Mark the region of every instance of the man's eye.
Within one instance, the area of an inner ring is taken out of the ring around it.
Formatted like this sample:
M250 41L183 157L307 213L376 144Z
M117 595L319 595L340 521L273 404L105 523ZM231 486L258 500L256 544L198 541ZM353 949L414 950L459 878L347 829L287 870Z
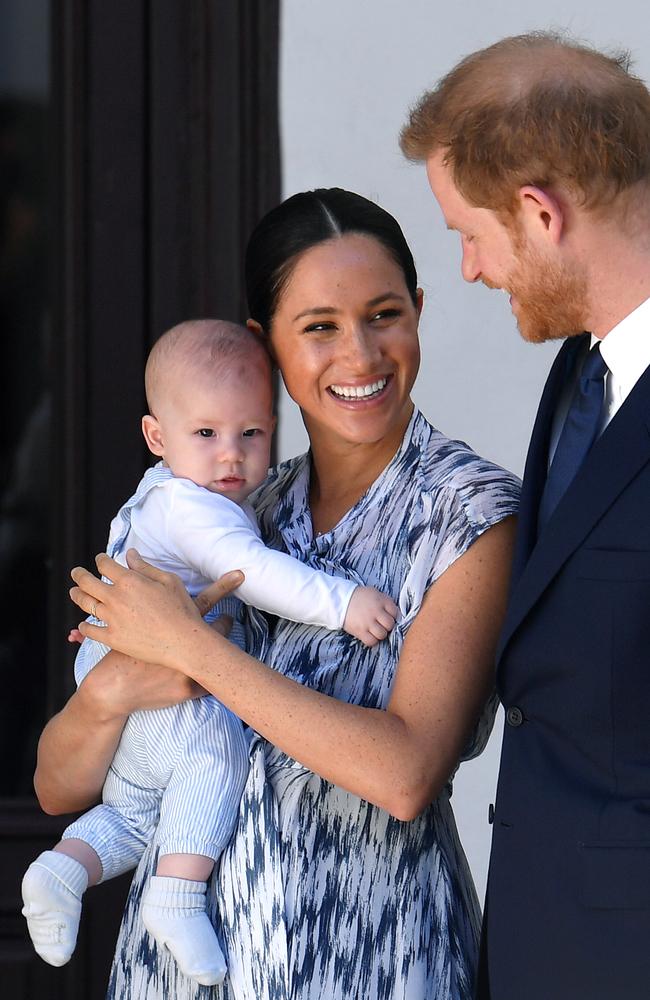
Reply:
M214 433L213 429L207 428L200 428L197 433L202 437L206 438L210 438L214 436Z
M262 432L257 428L250 428L243 431L243 436L250 438L255 436Z

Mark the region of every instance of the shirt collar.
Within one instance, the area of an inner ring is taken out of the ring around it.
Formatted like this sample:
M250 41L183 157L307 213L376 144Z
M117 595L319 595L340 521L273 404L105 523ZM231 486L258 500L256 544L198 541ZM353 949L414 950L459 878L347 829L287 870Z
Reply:
M650 297L642 303L622 320L600 341L602 357L618 386L623 398L627 396L650 363ZM591 342L592 346L599 339L592 335Z

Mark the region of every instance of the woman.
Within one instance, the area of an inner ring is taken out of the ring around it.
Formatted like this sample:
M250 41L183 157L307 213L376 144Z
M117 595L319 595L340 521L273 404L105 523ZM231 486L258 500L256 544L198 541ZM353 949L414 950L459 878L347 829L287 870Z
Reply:
M196 694L195 684L213 693L252 727L251 767L238 829L221 867L216 894L231 980L211 993L182 980L166 956L155 954L138 920L139 893L153 858L143 858L127 906L109 995L144 1000L166 996L294 1000L468 1000L472 993L479 921L477 902L449 805L450 779L460 759L481 751L491 726L492 659L505 602L517 488L515 479L434 430L414 408L409 396L420 364L417 328L422 302L412 258L396 220L366 199L337 189L296 195L263 218L247 248L247 278L251 325L263 335L302 414L310 438L311 452L279 467L259 493L256 506L266 541L317 567L374 585L398 602L403 617L387 639L369 651L348 636L248 613L248 656L207 627L177 581L133 557L133 573L100 556L97 565L115 584L110 588L84 570L74 570L73 600L109 623L100 636L123 655L113 652L47 729L42 741L36 788L50 810L78 808L97 796L127 712ZM227 580L207 594L208 601L225 592ZM162 665L146 668L127 656Z

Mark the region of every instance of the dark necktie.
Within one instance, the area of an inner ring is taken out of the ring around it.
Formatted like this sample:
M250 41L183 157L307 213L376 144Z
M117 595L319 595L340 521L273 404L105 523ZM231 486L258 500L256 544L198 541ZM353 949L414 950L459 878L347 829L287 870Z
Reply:
M608 369L601 355L599 343L590 350L584 363L548 474L538 513L538 533L542 531L595 441L599 428L604 396L604 376Z

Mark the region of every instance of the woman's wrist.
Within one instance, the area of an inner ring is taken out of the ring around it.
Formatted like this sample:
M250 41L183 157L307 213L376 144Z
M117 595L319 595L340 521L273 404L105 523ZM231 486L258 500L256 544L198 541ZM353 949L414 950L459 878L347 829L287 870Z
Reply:
M79 711L89 723L99 725L110 725L123 726L134 707L127 702L133 693L124 682L109 659L114 654L108 654L87 676L80 685L70 704Z
M229 648L230 644L228 639L216 628L201 619L182 633L178 633L174 641L167 646L167 654L166 665L192 680L197 680L197 674L200 662L209 661L225 648Z

